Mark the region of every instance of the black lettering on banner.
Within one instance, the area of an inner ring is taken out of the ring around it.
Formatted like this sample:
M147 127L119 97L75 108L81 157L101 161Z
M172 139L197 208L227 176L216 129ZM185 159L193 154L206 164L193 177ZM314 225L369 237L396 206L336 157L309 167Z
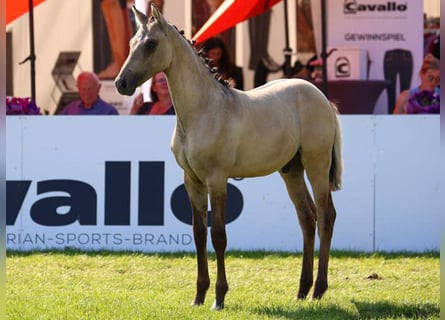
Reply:
M7 233L6 243L7 245L10 244L14 245L18 244L18 241L17 240L18 236L16 234L12 233Z
M58 233L58 235L57 233L55 237L56 239L56 244L59 245L63 245L64 243L64 234L60 233Z
M105 164L105 218L104 225L130 225L130 207L131 177L130 173L131 169L131 163L127 161L118 161L114 162L108 160Z
M164 225L164 190L165 186L164 177L164 162L159 161L157 162L139 162L139 188L138 201L139 205L138 212L138 224L143 225L160 226Z
M78 240L76 241L81 245L85 245L89 243L90 239L88 234L86 233L81 233L77 235Z
M53 196L41 199L35 202L31 208L31 217L33 221L41 225L48 226L64 226L78 221L80 225L96 225L96 216L97 198L96 191L88 184L80 181L70 180L45 180L37 183L37 195L52 192L64 192L69 194L69 196ZM69 208L68 212L60 213L59 208Z
M359 4L356 0L344 0L343 12L346 14L351 14L359 12L393 12L397 11L402 12L407 10L408 6L408 2L400 3L395 2L397 1L387 1L386 3L376 4L363 3ZM364 2L366 1L361 1Z
M142 235L140 234L134 234L133 237L133 244L136 245L141 245L143 243L142 240Z
M96 245L94 244L99 245L101 244L101 235L97 233L93 233L91 237L91 244Z
M6 225L14 225L23 203L32 181L6 181Z
M351 73L350 67L350 63L348 59L344 56L341 56L337 58L335 62L335 74L337 78L346 77L350 77Z
M41 234L35 233L37 234L27 233L7 233L6 236L6 244L9 245L20 245L24 244L35 245L39 244L44 245L46 244L46 238L45 234Z
M344 8L343 10L345 14L349 14L357 12L356 11L356 9L357 5L356 0L345 0L344 3Z
M120 234L113 234L113 245L121 245L123 242L122 235Z
M87 183L77 180L55 179L36 182L37 195L42 195L39 199L33 203L30 209L30 216L35 223L45 226L65 226L77 222L81 225L97 225L97 194L95 189ZM131 207L131 161L107 161L105 165L104 204L104 225L121 226L130 226ZM138 225L145 226L164 226L165 172L165 164L161 161L143 161L139 163L138 190ZM7 181L7 220L7 225L14 225L20 212L33 180L17 181ZM192 225L192 215L189 200L183 184L173 192L170 201L174 216L186 224ZM243 197L239 189L228 182L227 187L226 224L234 221L241 213L243 206ZM211 225L211 212L209 212L207 224ZM56 242L60 243L63 239L56 235ZM69 237L65 240L69 243L74 240ZM96 242L96 237L91 241Z
M192 225L192 212L190 202L184 185L182 184L177 188L173 191L171 198L171 209L176 218L186 224ZM227 187L226 217L226 224L230 223L237 219L241 213L243 208L243 198L242 194L239 189L228 182ZM212 219L211 210L208 213L208 226L211 226Z

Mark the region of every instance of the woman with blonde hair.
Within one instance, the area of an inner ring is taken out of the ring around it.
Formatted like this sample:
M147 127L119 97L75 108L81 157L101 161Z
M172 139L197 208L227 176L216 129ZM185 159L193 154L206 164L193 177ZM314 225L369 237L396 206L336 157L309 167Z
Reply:
M421 83L420 86L401 92L397 99L395 108L393 114L415 114L436 113L440 113L440 91L439 87L440 83L440 65L439 60L429 53L424 59L419 74Z

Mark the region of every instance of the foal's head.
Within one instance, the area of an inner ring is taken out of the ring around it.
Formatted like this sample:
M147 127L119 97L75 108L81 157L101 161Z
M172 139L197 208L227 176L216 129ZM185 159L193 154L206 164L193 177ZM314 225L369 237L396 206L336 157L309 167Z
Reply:
M165 70L170 66L172 59L172 49L167 38L167 34L169 31L169 25L156 6L152 4L152 16L149 20L146 15L139 11L133 6L133 11L135 15L137 24L137 32L130 42L130 49L128 57L115 80L115 84L120 94L128 95L132 95L136 88L153 76L154 74Z

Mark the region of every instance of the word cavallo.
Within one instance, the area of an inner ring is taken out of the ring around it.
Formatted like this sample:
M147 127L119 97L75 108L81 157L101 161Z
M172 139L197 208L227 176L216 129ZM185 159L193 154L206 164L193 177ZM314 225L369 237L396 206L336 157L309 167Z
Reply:
M84 181L65 179L52 179L39 181L25 180L14 180L6 182L7 210L6 225L15 225L15 224L27 197L34 197L29 213L32 220L37 224L45 226L65 226L77 222L81 225L98 225L98 194L96 188ZM131 161L105 161L105 178L103 198L103 226L130 226L131 200L132 185L131 176ZM140 161L138 168L138 198L137 209L138 215L137 224L145 226L160 226L164 225L165 210L164 206L165 188L165 163L158 161ZM173 215L181 222L192 225L192 215L188 197L183 183L172 192L170 203ZM227 183L228 201L226 221L229 223L235 220L241 213L243 206L243 197L239 189L231 184ZM32 183L36 183L36 193L31 192Z
M345 1L344 6L344 10L343 8L344 13L348 14L360 12L403 12L407 10L408 6L407 2L402 3L398 3L394 1L389 1L385 3L377 4L359 4L354 0Z

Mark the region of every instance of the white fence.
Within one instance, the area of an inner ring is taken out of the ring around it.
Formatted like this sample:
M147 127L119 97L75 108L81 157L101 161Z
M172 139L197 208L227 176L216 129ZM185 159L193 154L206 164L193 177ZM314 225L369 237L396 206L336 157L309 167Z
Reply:
M108 116L78 117L8 116L7 121L7 248L21 250L73 247L88 250L95 249L153 251L194 251L188 204L182 185L182 172L168 149L175 118L166 116ZM344 188L333 194L337 212L337 217L332 245L333 249L371 251L377 250L388 251L403 250L414 251L439 250L440 244L439 166L440 146L440 116L427 116L343 115L341 119L343 131L344 163ZM228 249L294 251L302 251L302 238L295 212L279 175L273 174L265 177L240 180L230 180L228 217L234 220L227 225Z

